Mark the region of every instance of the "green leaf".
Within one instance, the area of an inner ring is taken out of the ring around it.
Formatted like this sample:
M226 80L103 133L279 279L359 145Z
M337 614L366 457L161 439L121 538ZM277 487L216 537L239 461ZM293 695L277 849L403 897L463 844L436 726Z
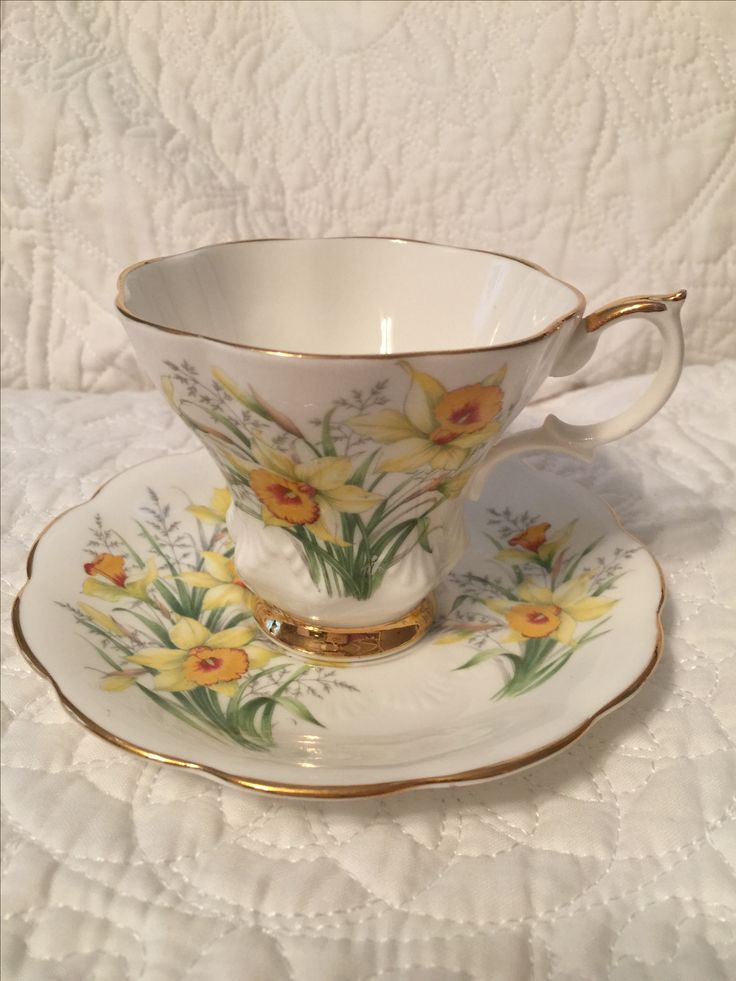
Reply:
M429 520L426 516L422 516L417 520L418 543L423 550L428 553L432 554L432 548L428 538L429 528Z
M378 559L396 537L413 530L416 525L417 518L406 519L391 527L378 538L378 540L372 543L372 553Z
M467 600L477 600L477 597L471 594L463 593L457 596L453 602L450 611L452 613Z
M191 700L203 713L212 723L216 728L222 731L228 732L227 721L215 693L204 687L197 687L186 693Z
M251 440L235 425L225 416L217 412L211 412L211 417L225 426L249 451L251 447ZM251 411L255 411L264 418L268 419L268 415L252 407Z
M454 670L463 670L477 665L493 657L499 656L502 652L494 650L485 650L477 653L467 661ZM512 657L516 657L516 655L509 655Z
M573 651L570 650L554 661L545 666L535 673L521 686L517 689L513 688L513 682L506 693L514 697L523 694L538 687L548 680L555 674L565 665L572 655Z
M565 572L562 582L565 583L571 579L579 564L603 539L603 535L587 546L568 567Z
M199 619L203 600L207 590L203 588L194 587L190 588L178 578L175 581L178 598L178 605L180 614L193 619Z
M581 637L574 641L570 646L574 649L578 648L584 644L610 631L604 631L600 634L594 633L611 620L610 615L597 621L582 634Z
M126 656L134 652L127 646L103 629L85 618L84 625L89 631L99 636L103 637L121 651Z
M289 696L274 696L274 701L285 708L295 716L322 728L325 728L323 724L319 722L305 705L300 701Z
M266 745L272 745L273 741L270 737L270 726L268 737L263 731L263 727L262 722L260 730L257 721L257 715L263 708L264 712L271 700L270 696L259 696L252 699L242 706L238 715L238 723L240 730L245 731L248 736Z
M412 532L416 524L416 519L411 520L403 523L392 531L396 534L396 538L384 555L378 568L375 574L374 585L379 585L383 577L390 567L400 547Z
M92 647L103 660L112 668L116 671L121 671L121 666L114 661L106 652L90 641L88 641Z
M376 457L380 452L379 448L365 458L346 483L353 485L362 487L363 483L372 464Z
M591 596L598 596L609 590L625 573L623 572L611 577L600 585L592 592Z
M126 540L123 536L116 532L117 536L120 540L140 569L145 567L145 563L141 556L137 552Z
M155 581L154 586L161 595L165 601L167 606L175 613L182 615L182 610L177 597L174 593L161 579Z
M338 456L336 451L331 432L331 420L336 408L334 407L327 412L324 418L322 428L322 443L323 451L325 456Z
M156 554L164 561L172 575L175 576L178 574L178 570L162 550L159 545L141 522L137 521L136 523L142 536L146 539Z
M188 725L210 736L223 740L223 733L219 728L215 727L213 731L207 719L207 726L195 716L194 712L183 709L168 699L143 685L136 683L136 687L160 707Z
M169 637L168 632L163 626L156 621L150 618L145 616L136 610L132 609L129 610L123 607L116 607L113 612L120 610L120 611L129 613L143 623L165 647L174 647Z

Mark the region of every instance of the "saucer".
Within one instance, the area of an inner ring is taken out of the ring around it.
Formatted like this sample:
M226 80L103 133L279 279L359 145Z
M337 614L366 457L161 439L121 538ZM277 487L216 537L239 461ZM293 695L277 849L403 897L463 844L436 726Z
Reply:
M328 799L380 795L410 788L488 780L537 763L570 745L604 714L626 701L648 677L661 655L663 580L655 559L621 527L609 506L574 482L512 460L497 466L479 502L467 505L468 550L436 596L438 619L422 640L390 661L335 667L296 660L260 633L252 615L251 595L235 574L224 520L229 501L221 475L205 450L144 463L112 479L91 500L59 516L38 539L28 559L28 581L12 609L16 639L33 666L51 682L64 705L87 729L126 750L155 761L190 768L217 779L267 793Z

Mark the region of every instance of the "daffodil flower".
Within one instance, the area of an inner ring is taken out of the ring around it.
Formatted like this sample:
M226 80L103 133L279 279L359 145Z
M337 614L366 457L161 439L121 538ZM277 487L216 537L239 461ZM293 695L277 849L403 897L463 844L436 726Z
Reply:
M150 559L146 566L144 574L136 579L128 579L124 557L104 552L89 563L85 563L84 568L88 575L81 590L86 594L110 602L117 602L123 599L131 599L148 601L148 587L158 578L159 574L154 559Z
M275 423L287 432L299 438L303 438L302 432L290 418L264 401L251 386L249 393L239 386L224 372L220 368L212 367L212 374L216 381L233 397L251 411L268 420Z
M144 649L128 657L128 661L156 671L153 687L162 691L188 691L200 685L231 697L236 692L239 680L251 669L263 667L276 653L262 644L252 642L257 632L255 625L239 626L213 633L197 620L183 617L169 631L169 637L174 647Z
M114 636L130 636L130 632L120 624L117 620L94 607L80 601L78 607L81 613L98 626Z
M220 524L225 522L228 510L232 502L232 498L227 488L218 488L213 492L210 505L202 505L196 504L188 506L186 510L202 522L206 524Z
M538 558L541 564L548 568L559 551L570 540L575 524L574 520L548 539L547 534L551 526L547 522L530 525L521 532L507 540L510 548L500 550L496 555L496 560L520 564Z
M352 473L353 465L348 457L329 456L315 459L306 463L295 463L284 453L269 446L255 436L252 443L252 452L257 462L252 464L230 453L225 454L228 463L238 472L246 476L251 488L261 504L261 516L264 524L286 528L304 527L318 538L342 546L350 544L341 538L338 531L341 513L362 513L375 507L383 498L379 495L346 482Z
M203 551L201 554L205 570L186 572L178 577L191 586L208 589L202 603L203 609L210 610L236 606L250 611L252 593L238 576L233 560L213 551Z
M138 669L111 672L105 675L100 682L100 687L104 690L110 692L121 692L127 690L135 684L141 675L146 673L144 669Z
M567 645L572 642L578 622L598 620L612 609L617 600L606 600L589 595L590 575L586 573L575 578L553 590L548 587L525 581L516 589L518 600L499 598L484 601L490 609L504 616L511 630L506 640L519 643L531 638L551 637Z
M503 370L478 383L464 386L449 391L433 377L416 369L406 360L400 364L410 376L410 387L405 400L403 413L389 408L372 414L352 418L347 422L355 432L391 447L383 453L378 469L383 472L412 472L424 466L445 470L453 470L462 466L471 451L489 441L502 427L498 420L503 404L503 392L498 383L503 379Z

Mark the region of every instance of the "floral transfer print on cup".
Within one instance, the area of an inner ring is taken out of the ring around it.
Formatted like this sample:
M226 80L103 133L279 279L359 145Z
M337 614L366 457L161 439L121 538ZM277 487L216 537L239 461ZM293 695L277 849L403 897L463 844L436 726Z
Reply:
M298 543L312 582L329 596L368 600L381 585L387 572L416 548L432 553L432 533L442 520L442 506L461 494L485 448L500 433L503 423L505 366L483 380L451 389L405 360L398 362L408 379L401 411L390 406L387 378L366 391L356 390L335 399L322 417L297 422L267 402L253 389L243 390L219 366L211 369L212 380L203 381L193 364L166 362L172 374L161 377L162 388L173 407L201 437L227 476L238 509L266 526L281 529Z
M349 420L349 425L357 432L381 444L391 444L391 449L383 452L377 467L380 472L412 472L426 465L439 470L456 470L466 463L473 450L485 444L501 430L499 418L503 405L503 391L499 385L505 374L505 368L480 383L465 386L449 391L435 378L414 368L408 361L400 364L409 375L411 382L402 413L390 409Z
M611 557L598 556L588 566L584 560L594 554L599 540L575 550L570 545L576 521L558 529L530 514L514 515L507 509L501 513L489 510L490 539L496 549L493 574L481 575L474 571L450 577L459 591L451 610L458 618L454 623L448 618L435 644L470 643L477 652L456 670L469 669L492 658L505 665L507 680L494 697L519 696L541 685L558 672L577 651L605 633L605 624L618 599L609 595L623 573L623 562L637 550L616 550Z
M151 490L137 527L148 558L113 529L105 528L98 516L88 547L91 558L82 563L87 576L82 585L83 600L68 607L101 660L99 686L109 692L122 692L134 687L162 709L201 732L252 750L267 751L277 743L273 731L289 717L322 726L305 702L321 698L335 687L354 690L331 669L305 664L296 666L261 636L251 613L251 593L238 578L232 560L232 545L225 528L225 515L232 501L228 490L217 488L208 504L191 504L180 517ZM107 608L87 602L88 598L104 603Z

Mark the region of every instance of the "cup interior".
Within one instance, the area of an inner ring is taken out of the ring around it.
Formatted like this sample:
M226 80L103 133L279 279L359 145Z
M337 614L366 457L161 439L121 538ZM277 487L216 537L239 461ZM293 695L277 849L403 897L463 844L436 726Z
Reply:
M118 303L123 313L150 324L230 343L273 351L311 354L372 355L471 349L513 344L536 336L581 307L581 296L572 287L519 260L495 254L395 239L336 238L295 240L260 240L216 245L134 266L122 276Z

